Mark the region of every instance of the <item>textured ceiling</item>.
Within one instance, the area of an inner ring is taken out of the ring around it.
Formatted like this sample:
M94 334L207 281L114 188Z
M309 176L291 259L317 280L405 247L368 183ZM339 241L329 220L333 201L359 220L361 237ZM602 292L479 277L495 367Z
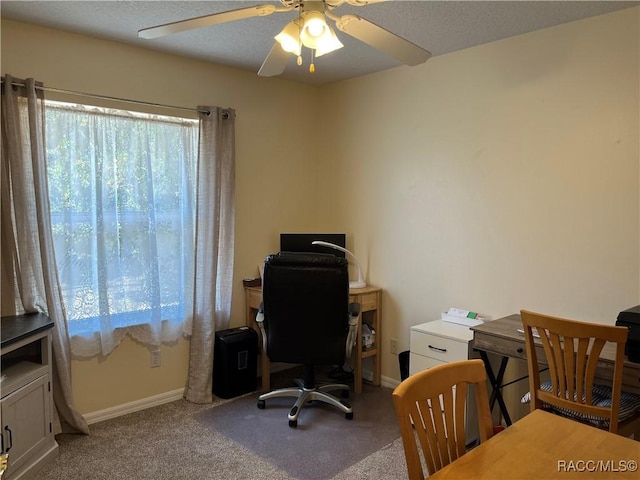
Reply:
M3 18L89 35L257 72L273 44L273 38L296 14L292 12L276 13L266 17L252 18L193 30L151 40L137 39L137 31L143 28L234 9L268 3L280 5L277 1L0 1L0 11ZM436 56L566 22L635 6L640 2L618 1L389 1L360 7L342 6L334 11L338 14L354 13L383 27L428 50ZM400 65L398 61L343 33L337 33L345 47L316 60L316 73L310 74L306 68L296 66L294 57L281 77L296 81L319 85L390 68Z

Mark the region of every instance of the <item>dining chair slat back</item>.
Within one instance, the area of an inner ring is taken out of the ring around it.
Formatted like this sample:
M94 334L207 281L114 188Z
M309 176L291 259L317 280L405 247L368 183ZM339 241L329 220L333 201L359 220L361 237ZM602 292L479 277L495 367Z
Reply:
M466 411L469 385L475 390L480 442L485 441L493 435L492 420L488 400L486 371L482 361L475 359L442 364L415 374L404 380L393 392L393 401L401 432L409 476L410 480L427 478L422 466L426 466L427 474L432 474L466 453Z
M524 329L530 388L531 411L543 409L617 433L624 426L624 434L638 432L640 413L620 422L621 394L625 343L628 335L628 328L622 327L571 320L523 310L521 314ZM615 360L613 368L613 376L610 384L603 384L596 380L599 359L607 342L615 343ZM549 382L541 382L540 363L546 363L549 368ZM541 345L546 359L541 359L539 353ZM625 394L630 399L635 395Z

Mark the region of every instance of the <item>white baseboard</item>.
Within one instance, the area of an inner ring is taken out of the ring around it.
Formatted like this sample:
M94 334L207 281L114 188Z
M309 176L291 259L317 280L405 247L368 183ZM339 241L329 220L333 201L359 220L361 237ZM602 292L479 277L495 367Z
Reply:
M400 381L392 378L391 377L381 376L381 384L382 386L394 389L400 384Z
M166 392L149 397L119 405L98 411L85 414L84 417L89 425L124 415L167 403L178 400L183 398L184 389L177 389L172 391ZM394 388L398 386L400 382L390 377L382 376L381 381L382 386L390 388ZM371 381L373 380L373 372L364 370L363 375L364 379Z
M381 386L382 386L394 389L401 383L397 380L390 377L385 376L381 375ZM373 380L373 370L363 370L363 379L372 382Z
M149 408L178 400L183 398L184 388L166 392L141 399L83 415L88 424L92 424Z

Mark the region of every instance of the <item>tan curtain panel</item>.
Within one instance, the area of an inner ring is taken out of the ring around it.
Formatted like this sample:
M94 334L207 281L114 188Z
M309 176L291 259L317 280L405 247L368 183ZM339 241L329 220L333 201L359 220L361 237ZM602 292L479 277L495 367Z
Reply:
M38 84L32 79L22 80L6 75L2 80L2 110L1 120L2 140L1 169L2 233L1 237L2 277L2 315L8 315L39 311L47 314L55 323L53 331L53 393L56 410L56 431L89 433L88 424L73 406L71 379L69 340L65 312L57 274L51 228L45 152L44 97Z
M216 330L228 329L230 315L233 273L234 243L235 142L235 112L231 109L198 106L198 110L209 111L209 115L200 113L197 181L194 295L188 379L184 397L195 403L211 403L212 397L213 348Z

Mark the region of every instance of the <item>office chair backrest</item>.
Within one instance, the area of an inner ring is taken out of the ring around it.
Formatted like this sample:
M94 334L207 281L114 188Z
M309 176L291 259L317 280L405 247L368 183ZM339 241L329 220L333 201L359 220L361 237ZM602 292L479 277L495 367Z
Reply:
M263 292L264 324L267 336L267 352L271 361L280 362L322 365L340 364L344 361L346 339L348 334L349 288L348 264L346 259L326 254L282 253L268 256L265 262Z
M393 399L402 437L409 477L412 480L426 478L422 468L421 456L423 458L429 475L434 473L466 453L465 416L468 386L474 385L477 409L480 441L485 441L493 435L493 430L487 390L487 379L484 363L477 359L447 363L416 373L405 380L393 391Z
M628 328L575 321L522 310L521 317L524 326L531 394L531 411L542 408L546 404L576 415L575 419L594 420L598 418L609 424L609 430L615 434L618 430L618 426L625 342L628 334ZM610 400L599 406L594 404L594 379L599 358L606 341L616 343L616 351L613 378L611 386ZM549 369L551 393L541 388L538 354L534 334L539 337Z

